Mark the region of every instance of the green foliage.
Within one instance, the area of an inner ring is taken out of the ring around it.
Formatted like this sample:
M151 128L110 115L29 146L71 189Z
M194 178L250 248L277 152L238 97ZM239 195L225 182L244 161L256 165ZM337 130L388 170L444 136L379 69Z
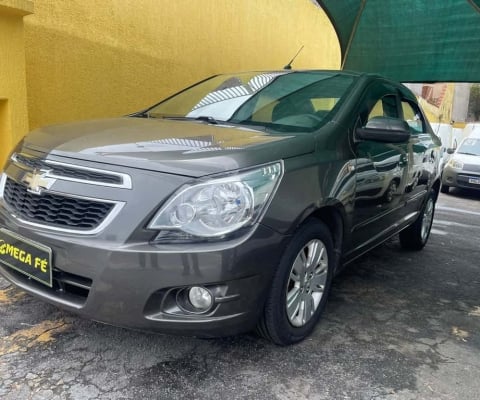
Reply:
M472 85L470 91L470 95L468 111L468 116L474 120L475 121L480 121L480 84L477 83Z

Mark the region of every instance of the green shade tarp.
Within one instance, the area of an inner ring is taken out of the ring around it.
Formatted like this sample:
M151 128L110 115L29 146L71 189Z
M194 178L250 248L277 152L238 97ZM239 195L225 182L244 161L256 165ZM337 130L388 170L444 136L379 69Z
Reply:
M344 69L378 73L402 82L480 82L480 0L317 0L318 4L324 9L331 21L338 35L342 54L342 65Z

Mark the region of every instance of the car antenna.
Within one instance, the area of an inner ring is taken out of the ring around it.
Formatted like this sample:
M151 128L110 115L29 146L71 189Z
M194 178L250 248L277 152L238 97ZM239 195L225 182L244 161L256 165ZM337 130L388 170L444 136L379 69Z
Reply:
M302 45L295 55L288 64L283 67L284 70L291 70L292 68L292 64L296 58L302 50L304 47L304 45Z

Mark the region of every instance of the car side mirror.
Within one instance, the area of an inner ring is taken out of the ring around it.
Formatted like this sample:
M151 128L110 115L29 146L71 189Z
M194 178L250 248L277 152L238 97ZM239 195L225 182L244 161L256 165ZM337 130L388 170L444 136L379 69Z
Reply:
M449 154L453 154L455 151L455 149L451 148L449 148L445 151Z
M357 139L391 143L403 143L408 141L411 135L410 128L406 121L396 118L378 116L373 118L368 121L365 127L357 128L356 133Z

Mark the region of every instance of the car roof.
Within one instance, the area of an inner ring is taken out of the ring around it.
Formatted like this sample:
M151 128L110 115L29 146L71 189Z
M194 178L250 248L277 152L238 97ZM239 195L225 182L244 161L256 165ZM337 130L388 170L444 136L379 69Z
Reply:
M241 71L236 74L249 74L247 73L270 74L285 74L306 73L310 72L315 73L319 72L335 74L336 75L353 76L366 83L376 80L381 80L389 83L397 87L403 95L416 100L415 96L410 89L405 86L400 82L396 81L375 73L368 73L359 71L345 70L319 69L280 69L278 70L248 71ZM236 73L225 73L225 75L232 75Z

